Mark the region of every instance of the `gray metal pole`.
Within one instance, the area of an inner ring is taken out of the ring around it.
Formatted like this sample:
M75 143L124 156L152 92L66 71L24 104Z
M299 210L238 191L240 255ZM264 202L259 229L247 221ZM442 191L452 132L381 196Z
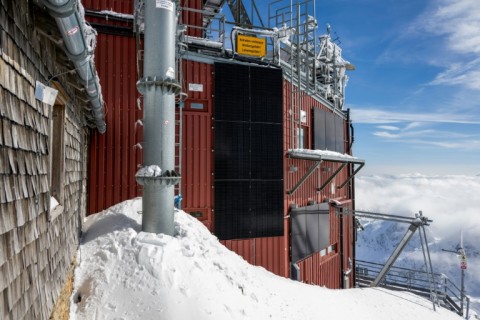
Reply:
M412 237L415 232L420 225L422 225L422 220L419 218L415 218L412 222L406 233L401 241L387 261L384 266L370 286L375 287L379 285L383 280L386 275L404 248Z
M461 302L460 300L461 315L463 315L464 308L465 290L464 282L465 274L465 269L462 268L461 271ZM463 247L460 251L461 255L464 256L465 254Z
M138 90L144 94L143 145L143 166L158 165L164 173L159 177L137 177L137 181L143 186L142 231L154 233L174 234L174 190L173 185L177 183L175 170L175 95L179 90L179 86L176 80L175 41L177 18L176 5L175 1L166 0L158 1L149 0L145 2L144 61L144 78L138 81Z
M429 279L430 288L431 292L430 291L434 311L436 311L435 303L437 303L436 285L434 277L430 254L425 230L423 225L422 224L420 231L420 235L423 254L424 255L425 267L427 272L427 276ZM423 239L422 236L422 230L423 232ZM427 256L428 258L428 265L427 262ZM426 250L427 254L426 256L425 252ZM420 213L421 215L421 210Z
M296 47L297 53L297 70L298 90L298 94L297 98L298 106L298 121L297 144L297 148L301 149L300 148L301 144L300 143L301 119L302 100L301 95L302 95L301 82L301 58L300 35L300 28L301 10L300 3L297 3L297 49ZM303 145L302 148L304 147Z

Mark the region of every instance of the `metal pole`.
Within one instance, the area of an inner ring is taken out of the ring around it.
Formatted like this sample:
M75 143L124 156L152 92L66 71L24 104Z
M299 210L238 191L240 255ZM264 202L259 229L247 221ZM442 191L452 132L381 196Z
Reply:
M413 220L411 224L403 238L392 254L387 261L382 269L374 280L370 286L375 287L379 285L383 280L386 275L394 263L417 229L422 223L422 219L416 218L418 219Z
M431 295L434 312L436 309L435 304L437 301L436 288L436 284L434 278L433 269L431 261L431 257L430 254L425 230L423 225L422 224L420 231L421 242L425 261L425 267L427 271L427 277L429 272L430 274L429 281L430 285ZM425 244L429 264L427 266L427 261L425 255L425 253L424 242ZM423 232L423 241L422 238L422 230Z
M465 319L469 319L469 314L470 298L468 297L466 297L466 301L467 305L466 310L466 314Z
M465 271L462 267L461 272L461 283L460 296L461 294L460 301L460 315L463 315L463 313L464 299L467 298L468 299L465 294L464 279L464 271ZM442 251L447 252L458 254L462 257L465 255L465 252L463 248L460 248L456 251L449 250L445 249L442 249Z
M297 53L297 74L298 92L297 99L298 107L297 105L298 111L298 123L297 142L297 146L299 149L301 145L300 142L301 120L302 97L301 99L302 92L301 87L301 70L300 66L301 62L301 58L300 37L300 23L301 15L300 11L301 11L300 3L297 3L297 49L296 47Z
M137 177L137 181L143 185L143 208L142 231L154 233L174 234L174 192L172 176L178 176L175 172L175 94L179 89L175 73L175 39L177 20L176 1L165 0L161 1L145 1L144 64L144 78L138 82L138 90L144 94L144 113L143 166L158 165L164 173L159 177Z
M462 268L461 271L461 299L460 303L461 311L461 315L463 315L464 306L465 290L464 282L465 274L465 269ZM460 251L460 252L463 257L464 253L464 251L463 247Z

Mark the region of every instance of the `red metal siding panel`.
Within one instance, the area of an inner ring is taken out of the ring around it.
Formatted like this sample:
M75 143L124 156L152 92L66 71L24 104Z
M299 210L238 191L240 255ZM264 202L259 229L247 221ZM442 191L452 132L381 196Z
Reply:
M212 132L211 117L209 113L195 112L185 112L183 116L183 131L182 178L182 194L183 200L182 204L183 208L186 212L191 212L196 211L204 213L200 220L206 220L206 225L211 228L212 218L212 189L213 185L212 172L212 144L211 140Z
M341 288L340 254L336 253L333 253L322 256L318 253L306 259L305 259L298 263L300 270L301 281L305 283L316 285L321 285L331 289L337 289Z
M245 260L251 264L255 264L254 249L255 251L254 244L254 239L246 239L242 240L224 240L220 242L229 249L233 251L244 258Z
M88 10L92 10L96 11L107 10L116 12L121 13L132 14L135 0L82 0L82 5Z
M222 242L226 247L235 252L251 264L263 267L271 272L281 276L288 277L287 269L285 264L287 249L284 244L284 237L267 237L265 238L244 239L236 240L227 240Z
M353 249L352 242L353 236L351 224L351 217L342 218L336 214L334 208L330 209L330 244L335 246L336 252L323 257L317 253L299 263L302 281L309 283L323 285L332 288L341 288L341 265L340 250L343 249L343 265L348 268L348 257L352 257ZM309 201L322 202L328 199L335 198L346 199L350 196L348 192L348 184L341 189L336 188L347 179L348 171L346 166L320 193L316 190L342 165L338 163L324 162L312 174L292 195L285 195L285 209L287 214L290 203L305 206ZM292 127L295 129L298 125L299 110L297 106L298 94L295 85L292 90L291 83L285 80L283 88L284 98L284 149L285 153L296 146L296 142L292 140ZM291 190L315 162L310 161L286 158L284 162L284 170L285 174L284 183L286 191ZM307 95L300 96L301 109L307 113L307 122L301 126L307 129L308 142L311 146L312 140L311 134L312 122L312 108L319 108L331 113L327 107L317 100ZM348 124L344 120L344 136L347 137ZM343 248L340 248L340 235L343 231ZM340 219L343 219L343 230L340 230ZM292 99L294 107L290 110ZM293 112L293 124L290 116ZM290 171L291 167L297 169ZM294 130L293 137L297 134Z
M270 271L278 275L288 277L288 269L285 264L288 258L288 247L285 247L284 237L278 237L256 238L255 241L255 264L261 266Z
M213 65L202 63L184 60L182 64L183 73L184 77L184 86L183 91L187 93L188 97L188 100L208 100L213 99ZM189 84L203 84L203 90L199 91L195 91L189 90ZM209 110L209 111L211 115L211 110Z
M92 147L90 153L90 160L89 203L88 212L93 213L103 210L117 203L139 195L139 188L134 177L138 164L141 164L141 154L140 149L134 146L141 141L141 126L135 127L136 120L141 118L141 111L136 109L136 101L138 94L136 87L137 76L136 71L136 58L135 39L126 37L100 34L97 39L97 48L95 58L97 71L100 79L105 106L105 118L107 125L107 132L101 135L94 131L92 137Z
M213 146L212 117L213 101L212 84L213 80L212 75L212 65L184 60L182 64L183 82L183 91L187 93L187 98L184 104L182 142L182 176L181 189L183 199L182 206L186 212L201 212L202 216L198 218L211 230L213 229L213 218L212 214L213 202L213 156L212 152ZM191 103L201 103L205 106L203 110L196 110L191 108ZM196 85L196 90L190 90L190 84Z
M187 26L187 30L186 34L190 36L202 37L203 32L201 28L197 28L202 26L203 22L203 15L199 12L194 12L201 9L202 11L203 5L203 0L181 0L181 6L185 8L190 8L196 10L194 11L183 10L180 18L183 24Z
M135 39L105 35L99 35L96 60L106 105L107 134L102 135L94 134L92 140L89 195L90 194L89 212L99 211L121 201L140 195L140 187L135 183L134 175L138 165L142 163L141 150L133 147L142 140L142 129L134 124L143 114L135 108L138 95L135 84L137 80ZM212 151L214 147L212 127L213 97L213 65L189 61L182 61L184 91L188 94L183 115L182 182L183 208L187 211L199 211L203 215L200 220L211 230L213 229L213 198L212 185L213 158ZM264 238L224 241L226 246L239 254L252 264L259 265L277 274L287 277L289 273L289 221L285 218L285 232L283 237ZM333 193L329 185L321 193L315 190L339 165L334 163L325 163L291 196L285 196L284 213L287 217L290 204L306 205L309 200L320 202L327 198L348 196L346 187ZM302 274L308 282L326 285L333 288L339 287L340 261L338 252L324 257L314 255L301 263ZM285 189L290 190L312 164L302 160L286 159L284 163L285 180ZM288 113L290 101L290 84L284 81L284 112L286 116L284 128L284 150L291 148L291 124ZM333 211L331 215L331 244L339 244L340 226L338 217ZM309 97L303 97L304 110L313 107L328 109L319 102ZM351 236L345 235L345 264L351 252ZM192 102L202 102L207 108L203 111L196 111L188 108ZM347 172L345 168L334 181L336 186L346 178ZM202 90L190 91L189 84L202 84ZM350 234L351 222L345 221L344 230ZM311 128L311 115L307 111L308 117L306 127ZM290 165L298 168L297 172L288 171Z

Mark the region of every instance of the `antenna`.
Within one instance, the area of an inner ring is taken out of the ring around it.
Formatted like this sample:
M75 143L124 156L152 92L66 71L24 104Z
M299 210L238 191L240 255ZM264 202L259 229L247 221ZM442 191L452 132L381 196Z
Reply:
M334 34L335 36L336 37L331 40L336 43L338 45L342 44L341 43L340 38L337 33L335 30Z

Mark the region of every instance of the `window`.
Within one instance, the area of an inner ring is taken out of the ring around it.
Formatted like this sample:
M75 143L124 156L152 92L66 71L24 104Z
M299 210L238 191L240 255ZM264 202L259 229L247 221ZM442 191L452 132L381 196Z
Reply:
M308 128L304 126L302 126L299 130L297 127L298 143L298 149L310 149L310 147L308 143Z
M52 108L51 117L51 123L50 146L49 150L50 154L50 193L51 197L50 216L51 220L63 212L64 194L65 158L64 136L65 118L65 105L56 103Z

